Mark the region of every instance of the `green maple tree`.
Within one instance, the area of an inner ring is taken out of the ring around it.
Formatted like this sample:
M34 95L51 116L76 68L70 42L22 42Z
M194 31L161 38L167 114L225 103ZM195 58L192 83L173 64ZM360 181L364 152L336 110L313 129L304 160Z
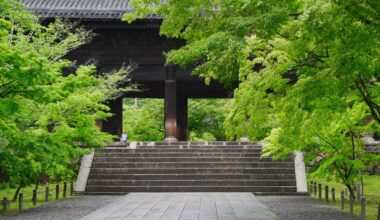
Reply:
M156 14L162 17L161 33L169 37L184 39L187 44L177 50L172 50L166 54L167 62L185 66L195 66L193 73L205 78L206 83L212 79L228 85L239 82L234 98L228 105L230 112L227 116L225 124L227 136L233 140L247 133L252 140L266 141L265 153L277 157L285 156L297 149L305 152L305 161L317 161L318 165L313 174L331 178L337 178L346 185L353 195L353 186L358 180L360 172L364 170L368 159L379 161L379 156L370 155L364 151L362 139L365 135L378 132L380 123L380 37L380 1L341 0L272 0L264 1L252 0L170 1L163 3L157 0L132 0L131 4L135 6L134 12L124 15L123 19L130 22L150 14Z
M73 24L57 20L45 26L41 25L37 17L23 9L23 5L13 0L0 0L0 170L5 174L4 179L10 184L19 186L14 199L16 199L19 188L32 184L38 185L41 175L47 175L51 180L56 181L73 178L76 162L84 153L89 152L91 148L104 146L112 140L111 136L100 131L94 121L104 119L110 116L109 110L105 103L108 99L115 98L130 87L120 89L119 85L128 81L127 75L129 71L128 66L113 73L100 76L95 75L96 68L92 66L81 66L74 72L63 75L62 70L73 63L62 58L71 50L91 40L91 33Z

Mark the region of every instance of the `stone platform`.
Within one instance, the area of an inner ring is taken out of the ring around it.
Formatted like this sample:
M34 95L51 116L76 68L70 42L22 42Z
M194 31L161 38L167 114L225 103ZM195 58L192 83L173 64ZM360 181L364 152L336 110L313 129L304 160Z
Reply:
M280 218L264 205L251 193L131 193L114 202L82 218L82 220L104 220L108 219L119 220L130 220L134 219L155 220L175 220L179 219L184 220L193 220L197 219L202 220L235 220L239 219L252 220L256 219L265 220L276 220Z

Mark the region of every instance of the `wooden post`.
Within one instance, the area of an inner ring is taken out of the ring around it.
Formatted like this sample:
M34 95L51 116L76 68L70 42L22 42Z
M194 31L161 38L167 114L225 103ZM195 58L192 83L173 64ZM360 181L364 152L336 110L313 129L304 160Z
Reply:
M67 192L67 182L64 182L63 189L63 198L66 198Z
M349 211L352 215L353 214L354 200L353 196L354 195L350 194L350 204Z
M8 198L6 197L4 197L2 201L3 209L3 215L5 216L7 214L8 202Z
M22 212L24 208L24 198L23 193L20 193L19 196L19 212Z
M37 200L37 191L35 190L33 190L33 194L32 198L33 206L36 206Z
M165 140L170 141L174 141L178 140L177 123L177 86L175 76L175 70L174 66L166 66L165 69L166 70L165 77L165 97L164 101L165 121L164 125L165 129Z
M311 181L310 186L310 194L313 194L313 181Z
M49 189L48 185L45 189L45 202L48 202L49 200Z
M360 203L361 199L361 185L359 184L357 184L357 199Z
M73 196L74 188L73 180L71 180L70 185L70 196Z
M378 204L378 215L377 220L380 220L380 204Z
M314 196L318 195L317 194L317 184L318 183L314 182Z
M365 220L365 217L366 213L365 215L366 203L366 199L365 198L361 198L361 220Z
M60 199L59 198L59 184L57 184L56 187L56 200Z
M329 195L328 197L329 193L328 187L326 184L325 189L325 201L328 202L329 202L329 197L328 199Z
M331 190L332 198L332 202L335 203L336 202L335 197L335 190L333 187Z
M340 195L340 205L342 210L344 210L344 201L345 197L344 192L343 190Z
M322 199L322 185L320 184L318 184L318 198L321 199Z

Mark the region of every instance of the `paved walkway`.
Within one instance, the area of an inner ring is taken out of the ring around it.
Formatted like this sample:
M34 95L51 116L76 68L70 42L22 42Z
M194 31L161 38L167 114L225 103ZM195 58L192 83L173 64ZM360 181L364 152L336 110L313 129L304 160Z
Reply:
M233 220L237 219L252 220L279 220L280 218L271 211L264 205L251 193L131 193L113 203L102 208L86 216L81 220L103 220L108 219L119 220L130 220L134 219L155 220L161 219L166 220L178 219L183 220Z
M350 214L331 207L309 196L254 196L249 193L197 193L190 195L190 193L166 193L165 196L156 194L149 196L145 193L146 200L139 194L130 194L126 196L82 196L45 204L37 208L27 210L21 214L12 216L5 217L6 220L77 220L86 217L86 219L104 219L107 217L115 217L114 220L126 217L123 219L140 219L139 217L147 219L167 220L174 219L214 219L218 216L218 219L248 219L267 220L271 219L292 220L355 220L359 219Z

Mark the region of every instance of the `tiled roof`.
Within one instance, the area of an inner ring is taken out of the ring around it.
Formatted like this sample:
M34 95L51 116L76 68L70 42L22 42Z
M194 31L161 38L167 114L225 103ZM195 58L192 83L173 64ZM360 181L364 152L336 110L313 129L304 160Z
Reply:
M112 19L120 19L125 12L129 12L134 9L129 5L129 0L18 0L24 4L26 9L34 12L41 17L53 17L76 18L89 18ZM147 18L158 18L154 16L151 16Z

